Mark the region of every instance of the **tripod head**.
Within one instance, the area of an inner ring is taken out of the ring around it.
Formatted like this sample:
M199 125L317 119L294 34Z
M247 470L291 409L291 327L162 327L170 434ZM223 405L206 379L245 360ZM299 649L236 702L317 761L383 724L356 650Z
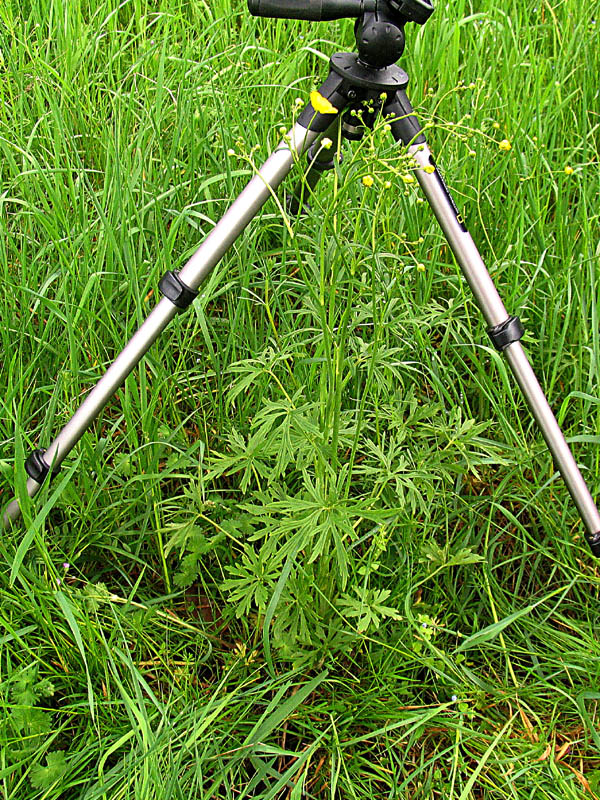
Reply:
M404 26L408 21L423 25L434 11L433 3L429 0L248 0L248 7L251 14L263 17L297 19L316 21L328 21L346 18L356 18L355 35L359 59L364 65L374 69L382 69L395 63L403 54L405 43Z

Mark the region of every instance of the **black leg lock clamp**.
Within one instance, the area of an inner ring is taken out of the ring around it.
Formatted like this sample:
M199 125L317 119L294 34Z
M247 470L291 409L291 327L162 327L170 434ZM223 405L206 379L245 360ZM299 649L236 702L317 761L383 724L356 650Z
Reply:
M160 292L176 306L179 310L185 310L193 301L198 295L198 291L192 289L184 284L179 277L179 273L172 271L167 271L160 280L159 285Z
M511 316L506 321L488 329L488 333L492 342L498 351L502 351L512 343L521 339L524 334L524 328L519 318L515 316Z
M45 450L39 449L32 452L25 462L25 469L28 475L36 482L41 485L46 479L51 470L51 467L44 458L45 454ZM59 471L60 467L56 466L53 470L51 474L53 478Z
M307 159L309 168L318 172L324 172L335 168L337 165L342 163L342 157L340 153L339 158L334 154L330 160L326 161L321 160L316 156L321 146L321 142L312 145L307 154Z
M587 533L586 532L585 537L594 556L600 558L600 531L593 534Z

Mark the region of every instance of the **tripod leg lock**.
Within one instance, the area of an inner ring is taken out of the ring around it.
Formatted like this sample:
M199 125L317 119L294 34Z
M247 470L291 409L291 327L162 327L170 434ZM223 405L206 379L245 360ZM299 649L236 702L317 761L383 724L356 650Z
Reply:
M40 485L45 481L50 471L53 478L59 471L60 467L58 466L51 470L51 467L44 458L45 454L45 450L39 449L32 452L25 462L25 470L30 477Z
M488 334L497 350L501 352L512 343L521 339L524 334L524 328L519 318L515 316L511 316L506 321L488 329Z
M167 271L160 280L159 285L160 292L176 306L180 310L185 310L193 301L197 297L198 292L192 289L182 282L177 272L171 271Z
M337 165L342 163L342 157L340 153L339 159L334 155L330 160L321 160L322 158L322 153L319 153L319 147L320 143L315 143L310 148L307 154L307 161L310 170L315 170L318 172L324 172L335 168Z

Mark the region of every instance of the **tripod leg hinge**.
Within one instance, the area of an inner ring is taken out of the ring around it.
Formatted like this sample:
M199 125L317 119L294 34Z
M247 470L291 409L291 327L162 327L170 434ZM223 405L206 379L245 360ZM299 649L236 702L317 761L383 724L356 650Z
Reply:
M512 343L521 339L524 334L524 328L519 318L515 316L511 316L504 322L498 325L488 329L488 333L492 342L498 351L502 351Z
M400 141L406 146L413 144L425 144L426 140L419 122L405 91L398 90L392 100L385 105L384 110L384 115L391 120L391 130L395 140Z
M328 100L331 104L338 112L344 108L347 104L347 100L342 91L344 82L343 78L334 72L330 72L328 77L319 89L319 93L324 99ZM334 116L330 113L324 113L319 111L313 107L311 101L298 117L297 122L303 127L314 132L325 132L331 125L334 120Z
M30 477L40 485L45 481L50 471L52 477L58 473L60 467L58 466L51 470L51 467L44 458L45 454L45 450L39 449L32 452L25 462L25 470Z
M179 310L185 310L193 301L198 296L198 292L185 285L181 280L178 273L173 271L167 271L160 280L159 285L160 292L176 306Z
M600 558L600 531L592 534L588 533L585 534L585 537L591 550L593 555Z

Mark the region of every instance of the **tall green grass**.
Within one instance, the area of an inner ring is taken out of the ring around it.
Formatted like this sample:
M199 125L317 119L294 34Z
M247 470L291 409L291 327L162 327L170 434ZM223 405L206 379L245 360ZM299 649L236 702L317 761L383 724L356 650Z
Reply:
M580 520L506 367L488 342L480 316L427 206L417 194L406 158L380 124L358 145L342 144L344 164L319 184L309 215L290 220L271 202L211 275L190 312L177 318L89 431L52 485L25 507L25 525L3 533L0 620L0 791L3 799L62 798L556 798L591 796L600 780L598 570L585 548ZM353 47L352 22L317 24L252 19L241 2L6 0L0 7L0 350L0 459L2 504L23 488L23 454L49 443L155 303L159 276L183 264L278 140L309 92L325 77L330 54ZM507 305L527 326L525 345L594 495L599 494L598 311L598 8L566 1L474 3L461 0L441 6L424 29L407 28L410 93L444 173Z

